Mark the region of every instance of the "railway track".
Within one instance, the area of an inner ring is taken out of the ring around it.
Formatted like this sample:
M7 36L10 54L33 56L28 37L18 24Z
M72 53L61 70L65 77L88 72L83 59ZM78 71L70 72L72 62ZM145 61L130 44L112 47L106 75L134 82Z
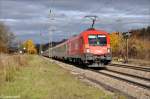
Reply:
M127 74L123 74L111 71L107 70L103 70L97 71L94 70L94 72L104 75L114 78L120 80L124 81L128 83L130 83L136 86L142 87L147 89L150 90L150 80L144 79L146 78L141 78L134 76L130 76Z
M106 70L117 73L124 75L126 75L141 79L145 80L150 81L150 67L135 66L131 65L119 64L111 64L106 66Z
M150 72L150 67L146 66L142 66L144 67L140 66L133 65L123 64L119 64L114 63L110 64L110 66L119 67L132 69L137 70L148 72Z
M150 75L148 71L147 70L142 68L141 70L139 66L137 70L137 67L132 67L132 68L128 66L127 67L128 68L125 68L125 66L122 68L125 69L123 68L127 69L128 71L132 71L131 73L129 72L125 72L121 71L113 70L107 68L104 70L92 70L94 69L90 70L97 73L100 75L102 75L106 77L107 78L109 78L109 76L112 80L107 80L110 82L110 84L105 84L104 82L104 85L108 86L113 89L116 90L117 88L117 90L122 92L130 96L130 94L132 98L143 99L150 99L150 78L149 78L150 76L139 76L140 72L145 73L148 75ZM93 79L88 79L96 83L97 83L101 84L99 82ZM114 83L114 80L116 84L112 85L111 85L111 81L112 81L112 83ZM121 86L125 88L123 88L117 87L117 86ZM120 83L125 84L125 86L123 85L119 85L122 84ZM132 89L134 89L135 92L134 93ZM137 75L134 75L135 72ZM117 66L121 66L119 65L121 64L117 65ZM139 73L138 75L137 73L138 71ZM134 70L134 74L133 72ZM105 81L107 81L106 79Z
M150 79L148 78L138 76L127 73L120 72L107 69L105 70L116 73L122 75L124 75L132 77L139 79L141 79L145 80L150 81Z

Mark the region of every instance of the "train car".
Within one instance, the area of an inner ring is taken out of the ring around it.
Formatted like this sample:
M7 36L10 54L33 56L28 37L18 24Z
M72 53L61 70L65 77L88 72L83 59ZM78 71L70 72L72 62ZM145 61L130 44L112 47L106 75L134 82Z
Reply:
M84 31L78 35L69 39L61 44L58 45L50 49L52 54L52 57L57 59L61 59L61 60L73 62L81 64L85 64L89 67L104 67L102 66L106 65L111 62L111 53L110 42L110 38L108 33L104 31L92 28L90 29L86 29L88 30Z

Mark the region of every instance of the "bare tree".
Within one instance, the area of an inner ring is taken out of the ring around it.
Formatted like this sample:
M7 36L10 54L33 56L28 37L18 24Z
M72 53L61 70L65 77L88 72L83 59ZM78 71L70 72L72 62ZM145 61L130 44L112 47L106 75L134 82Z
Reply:
M14 35L4 23L0 22L0 52L7 52L7 50L9 47L10 45L11 47L12 40L13 40L15 36Z

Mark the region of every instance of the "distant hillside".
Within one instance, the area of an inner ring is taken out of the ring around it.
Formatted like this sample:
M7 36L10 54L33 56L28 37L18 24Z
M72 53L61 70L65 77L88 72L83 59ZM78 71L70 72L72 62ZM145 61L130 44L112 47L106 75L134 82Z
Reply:
M148 26L148 27L140 29L132 30L131 29L132 35L133 37L137 37L138 38L150 40L150 26Z

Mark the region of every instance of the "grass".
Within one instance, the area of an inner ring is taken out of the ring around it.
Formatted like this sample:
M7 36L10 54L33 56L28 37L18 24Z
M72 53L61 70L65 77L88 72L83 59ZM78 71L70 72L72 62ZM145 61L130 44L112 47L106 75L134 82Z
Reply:
M1 63L3 63L3 66L0 67L1 78L0 79L1 83L0 84L0 99L2 98L6 98L6 96L16 96L16 98L25 99L112 99L113 96L97 88L89 86L88 85L81 82L71 75L69 75L68 71L67 71L63 69L57 65L49 62L49 61L43 59L38 56L29 56L26 55L22 56L5 56L5 59L9 58L10 63L8 64L6 61L5 65L1 57ZM123 99L123 98L119 96L120 97L116 99ZM7 67L4 72L2 71ZM8 72L8 74L6 73L5 72ZM5 76L8 75L8 77Z
M9 82L14 80L15 73L21 69L21 67L27 65L27 60L28 62L27 57L26 55L21 56L19 55L12 55L14 56L8 55L0 54L0 82L6 81Z

